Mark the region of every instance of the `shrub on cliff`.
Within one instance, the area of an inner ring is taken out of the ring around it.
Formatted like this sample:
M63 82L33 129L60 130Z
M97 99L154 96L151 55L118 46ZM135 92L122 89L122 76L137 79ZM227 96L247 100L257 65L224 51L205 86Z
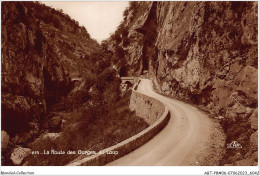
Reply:
M120 93L120 85L121 81L119 77L117 77L117 71L111 68L106 68L102 73L98 75L96 84L98 89L102 95L104 103L109 107L110 107L115 104L119 97Z
M118 46L115 48L115 54L116 60L120 60L124 58L125 56L125 52L122 47Z
M138 2L132 1L130 2L129 3L129 11L136 11L138 7Z

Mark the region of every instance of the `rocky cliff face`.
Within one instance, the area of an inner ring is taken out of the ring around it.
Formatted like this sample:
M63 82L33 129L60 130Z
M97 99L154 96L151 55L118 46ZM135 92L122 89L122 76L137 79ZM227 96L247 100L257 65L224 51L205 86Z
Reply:
M256 150L253 146L257 145L254 135L257 136L257 104L258 100L257 75L258 70L257 45L258 30L257 25L257 2L132 2L124 14L125 18L113 36L107 41L109 49L113 52L115 57L120 53L124 57L119 58L120 62L114 62L122 76L130 75L139 76L146 70L160 85L161 93L181 99L196 104L202 105L221 120L220 121L227 135L227 144L235 140L239 142L243 147L242 151L232 150L227 150L226 158L222 164L231 163L238 165L251 165L257 161L257 157L254 157Z
M85 55L89 55L94 52L99 50L99 44L91 38L84 27L80 27L76 21L72 20L69 16L64 14L60 11L55 10L42 4L31 2L2 2L2 32L2 74L2 129L12 136L17 133L29 128L30 123L25 123L34 120L41 121L47 111L54 103L58 101L60 97L66 95L73 87L73 78L92 73L89 69L84 68L89 61L85 60Z

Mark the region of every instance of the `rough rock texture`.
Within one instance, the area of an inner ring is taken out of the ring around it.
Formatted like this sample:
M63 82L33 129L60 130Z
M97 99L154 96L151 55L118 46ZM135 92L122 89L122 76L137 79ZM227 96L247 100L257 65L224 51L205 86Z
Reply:
M250 141L252 148L251 146L251 150L256 151L258 150L258 129L257 131L253 133L250 137Z
M17 149L16 147L11 155L11 159L14 165L20 165L25 157L29 155L30 153L31 155L31 149L27 148L18 147Z
M52 128L60 128L62 122L62 118L59 116L56 116L52 117L49 121L49 127Z
M10 137L9 136L5 131L1 130L1 151L3 151L7 148L9 141Z
M251 128L255 130L258 129L258 109L255 109L250 117Z
M47 110L63 96L67 94L73 87L72 78L81 76L91 71L85 68L87 61L82 58L90 54L99 49L99 44L91 38L85 28L79 26L77 22L73 20L67 15L38 3L30 2L3 2L1 11L2 15L1 24L2 40L1 42L2 50L1 60L2 70L1 74L2 78L2 128L12 136L21 131L30 129L29 123L32 119L36 119L41 122Z
M258 6L256 2L131 2L129 8L124 12L125 17L123 22L115 33L109 40L109 44L108 49L115 53L116 56L119 51L124 51L124 57L119 59L126 61L116 63L120 73L131 76L138 76L148 69L150 76L157 81L162 93L174 97L196 104L202 105L208 109L213 115L223 117L220 121L227 135L227 143L234 141L238 141L243 147L240 152L243 157L253 147L250 143L250 136L257 128L257 111L258 93L257 82L258 78L257 57L258 30L257 26L257 10ZM226 154L226 158L236 155L237 151L231 151ZM234 161L223 159L223 165ZM124 35L124 31L128 31L127 35Z

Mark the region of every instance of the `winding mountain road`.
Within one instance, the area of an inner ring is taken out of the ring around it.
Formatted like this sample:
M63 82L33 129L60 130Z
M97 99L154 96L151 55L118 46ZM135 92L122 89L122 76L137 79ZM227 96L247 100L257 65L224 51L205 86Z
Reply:
M190 105L180 101L163 96L154 92L151 80L146 79L142 79L138 87L137 91L141 93L159 100L166 105L170 109L171 117L166 127L158 134L144 145L132 152L106 165L111 166L162 166L177 166L200 165L218 165L218 161L221 157L224 144L224 136L215 122L196 108Z

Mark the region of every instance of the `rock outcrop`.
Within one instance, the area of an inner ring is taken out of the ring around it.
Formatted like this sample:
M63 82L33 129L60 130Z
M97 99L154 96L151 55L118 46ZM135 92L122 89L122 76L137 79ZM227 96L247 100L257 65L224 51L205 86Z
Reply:
M14 165L19 165L23 162L24 158L30 154L31 154L31 149L27 148L18 147L17 149L16 147L11 155L11 159Z
M79 26L77 22L61 11L57 11L40 3L28 2L3 2L1 11L2 15L2 28L2 53L2 74L1 72L2 80L2 129L6 131L12 136L24 130L30 130L29 122L35 119L39 122L44 121L45 113L57 102L58 102L61 96L65 96L74 87L73 78L91 73L90 69L86 68L87 62L85 56L97 51L101 48L98 43L91 38L85 28Z
M150 77L154 79L159 85L161 93L199 105L202 105L217 117L221 117L220 122L227 135L227 144L237 140L243 147L241 154L244 158L246 154L253 147L253 143L250 144L250 136L258 129L257 124L257 113L258 91L257 82L258 78L257 37L258 37L257 12L258 6L256 2L131 2L129 7L124 14L124 20L115 33L106 42L107 48L113 52L115 57L122 56L115 60L115 64L122 76L138 76L144 73L148 70ZM234 156L237 152L228 152L226 158ZM235 161L227 160L223 160L223 165Z
M250 119L251 128L255 130L259 129L258 128L258 109L255 109L249 119Z

